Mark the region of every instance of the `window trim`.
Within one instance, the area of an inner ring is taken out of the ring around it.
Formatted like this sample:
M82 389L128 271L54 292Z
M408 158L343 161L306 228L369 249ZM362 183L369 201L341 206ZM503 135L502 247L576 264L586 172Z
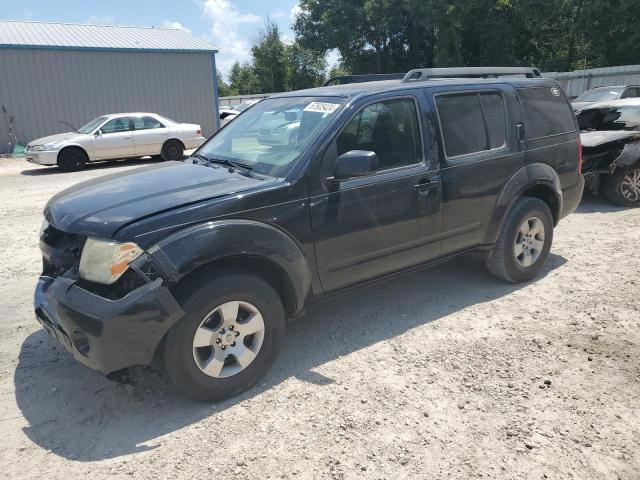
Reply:
M132 122L131 117L132 116L128 115L127 116L123 116L115 117L109 119L102 124L98 129L101 133L101 135L107 135L126 132L131 132L132 130ZM110 122L115 120L122 119L122 118L126 118L128 119L129 127L127 130L116 131L110 132L105 132L102 130L105 125Z
M451 160L453 165L469 163L464 160L468 159L472 160L485 156L493 158L495 153L504 152L511 152L510 131L510 124L506 98L502 90L495 88L490 89L482 89L460 90L441 92L436 92L432 95L435 112L438 120L438 124L444 157L447 162ZM437 97L446 96L453 96L474 95L478 96L478 101L484 125L485 134L488 143L490 141L487 129L486 116L483 105L479 98L481 93L498 93L502 99L505 118L505 140L503 145L495 148L477 151L464 154L449 156L446 150L446 144L442 122L437 102Z
M412 94L403 94L373 99L361 105L345 122L331 140L330 145L336 142L338 137L343 133L349 123L366 108L371 105L379 103L383 103L396 100L411 100L414 105L418 126L421 154L419 162L383 170L379 170L372 174L364 177L359 177L342 180L340 184L347 188L355 187L364 184L376 183L388 180L396 177L395 173L418 168L423 171L427 164L424 137L424 133L422 121L420 104L416 95ZM332 183L332 176L323 177L323 181L326 185ZM325 155L331 149L329 148L321 158L324 163Z

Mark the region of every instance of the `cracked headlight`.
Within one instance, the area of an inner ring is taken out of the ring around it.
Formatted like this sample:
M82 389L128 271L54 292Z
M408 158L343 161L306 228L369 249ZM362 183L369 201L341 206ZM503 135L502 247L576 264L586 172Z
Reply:
M86 280L102 284L112 284L125 273L131 263L139 256L143 253L143 250L135 244L130 242L124 243L105 240L100 240L89 237L86 241L82 252L79 269L79 273L80 277Z

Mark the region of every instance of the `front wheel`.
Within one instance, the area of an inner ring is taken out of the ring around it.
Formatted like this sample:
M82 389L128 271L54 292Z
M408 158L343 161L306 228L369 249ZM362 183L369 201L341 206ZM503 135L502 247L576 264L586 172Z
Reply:
M81 170L85 168L87 161L87 157L84 151L78 148L67 148L60 153L58 159L58 167L65 172L73 172Z
M486 261L489 271L498 278L514 283L526 281L536 276L544 264L549 254L553 237L553 219L549 208L546 203L536 198L524 197L516 202L503 225L503 229L497 243L489 254Z
M606 179L604 189L605 194L609 200L618 205L626 207L635 207L640 206L640 165L636 165L628 168L618 168Z
M285 328L285 312L279 297L275 290L261 278L240 272L229 272L223 275L216 271L217 278L204 282L198 278L184 289L187 293L181 303L186 315L169 333L164 344L164 368L170 381L181 393L195 400L209 402L220 401L238 394L256 384L274 362L281 345Z

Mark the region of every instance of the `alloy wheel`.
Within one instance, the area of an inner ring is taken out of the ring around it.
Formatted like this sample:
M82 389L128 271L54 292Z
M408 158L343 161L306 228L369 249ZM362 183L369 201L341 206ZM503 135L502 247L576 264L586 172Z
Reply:
M640 199L640 169L633 169L629 170L623 178L620 186L623 197L627 200L633 202L638 202Z
M542 220L537 217L529 217L521 225L517 233L515 241L514 250L517 262L523 267L531 267L540 257L544 248L545 238L545 229Z
M262 346L265 332L265 325L263 317L257 308L248 302L236 301L230 301L218 306L205 316L194 335L193 342L193 357L198 368L207 375L216 378L226 378L237 374L244 370L254 361Z

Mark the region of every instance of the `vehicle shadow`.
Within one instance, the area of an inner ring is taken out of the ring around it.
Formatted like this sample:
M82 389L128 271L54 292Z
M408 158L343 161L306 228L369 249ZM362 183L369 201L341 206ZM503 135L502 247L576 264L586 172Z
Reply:
M80 172L107 169L128 166L142 166L161 162L161 159L149 157L144 157L140 159L121 159L98 162L92 163L88 163L85 169ZM50 175L65 174L67 175L79 172L64 172L56 166L43 167L20 171L21 175L28 176L35 176Z
M575 212L577 214L606 213L628 210L629 208L613 204L603 195L595 195L585 190L581 202Z
M315 384L318 389L335 381L313 370L337 358L399 335L421 325L428 324L472 305L503 297L523 287L498 281L489 276L481 261L467 256L428 270L422 270L336 297L312 307L305 318L290 324L284 349L273 367L260 384L237 397L214 405L202 404L183 399L169 389L161 375L149 367L137 372L135 386L127 387L113 383L75 362L63 348L55 345L42 330L31 334L22 345L14 378L17 403L29 426L24 429L25 434L42 448L69 459L84 461L95 461L153 449L160 442L157 438L208 417L212 417L229 408L257 396L268 394L268 390L292 377ZM562 256L551 255L541 275L545 276L567 262Z

